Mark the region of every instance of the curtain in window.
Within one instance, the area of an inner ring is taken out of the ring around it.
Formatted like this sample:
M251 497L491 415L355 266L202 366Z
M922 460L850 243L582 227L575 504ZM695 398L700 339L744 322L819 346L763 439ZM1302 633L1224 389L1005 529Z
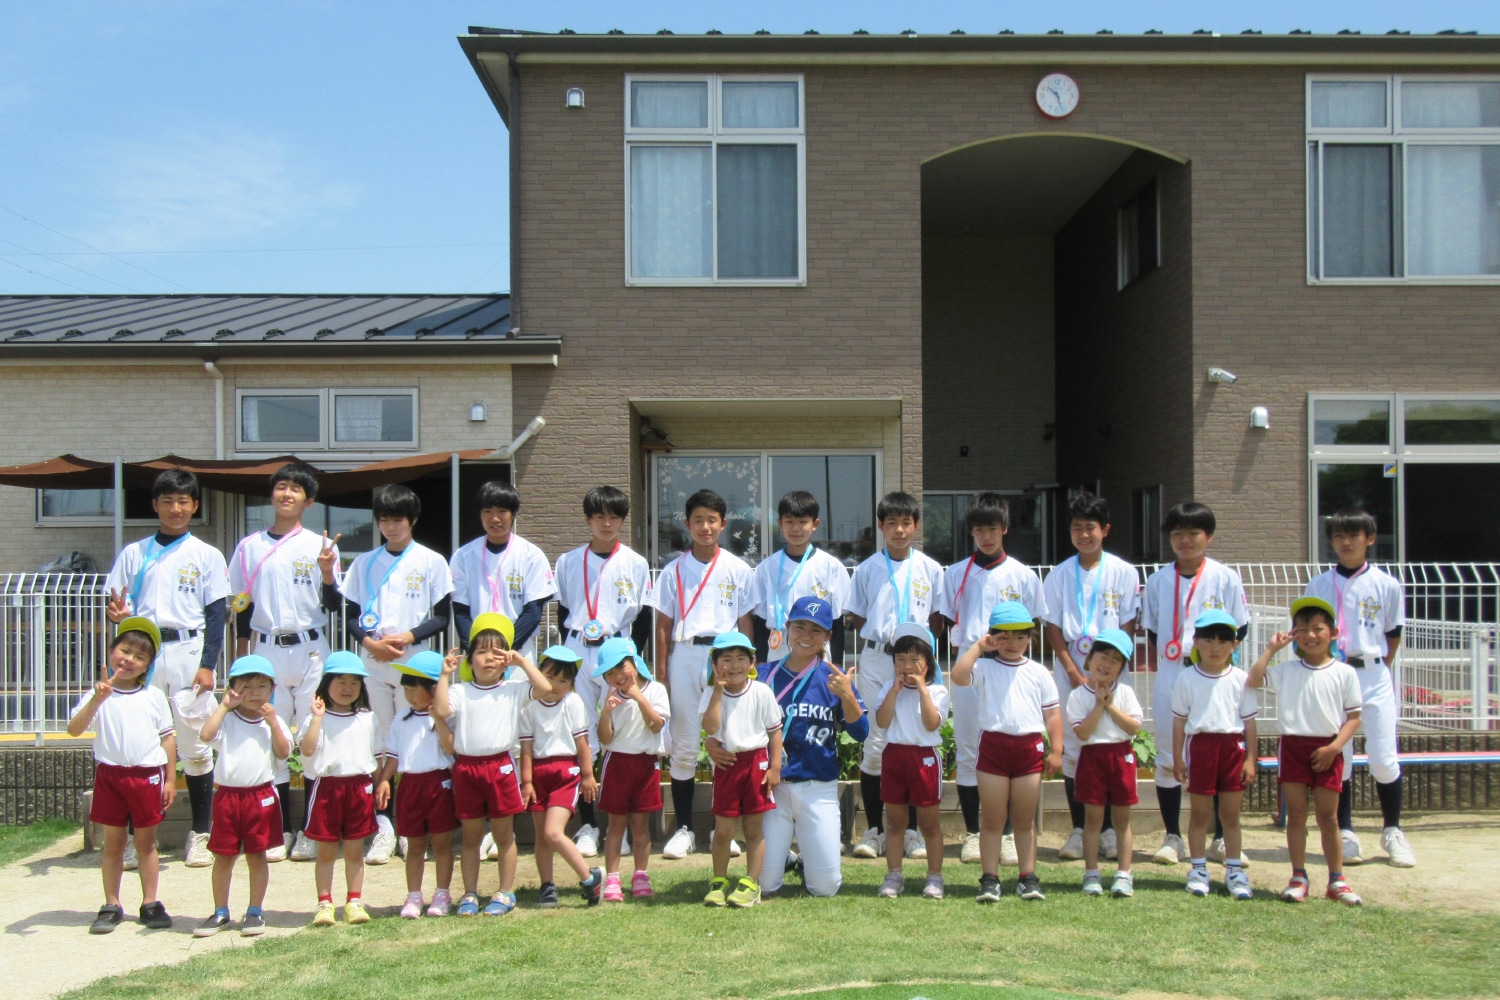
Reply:
M1407 82L1402 84L1402 126L1408 128L1453 128L1500 127L1500 83L1481 81L1464 82Z
M632 128L706 128L708 124L708 88L706 82L633 82L631 88Z
M1312 126L1318 127L1382 128L1386 126L1387 103L1386 96L1386 83L1382 81L1322 81L1313 83L1311 96Z
M370 442L383 440L383 401L385 397L349 395L337 397L335 409L335 437L338 442Z
M797 183L796 146L787 145L720 145L718 152L718 212L719 276L724 278L743 277L797 277L798 271Z
M794 82L725 82L722 86L723 128L740 129L795 128L799 126L798 84Z
M1392 275L1392 188L1391 147L1387 145L1330 145L1324 145L1323 199L1324 275L1328 277L1388 277Z
M1471 275L1500 273L1500 146L1445 146L1411 145L1407 147L1409 275Z
M636 277L712 277L712 149L708 146L632 146L630 152L631 176L631 274Z

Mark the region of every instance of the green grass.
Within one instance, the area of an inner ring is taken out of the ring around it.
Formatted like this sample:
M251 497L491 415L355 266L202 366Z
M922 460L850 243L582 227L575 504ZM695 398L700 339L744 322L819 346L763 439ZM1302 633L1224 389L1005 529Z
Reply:
M9 864L44 849L63 837L75 832L80 828L79 824L70 820L58 818L47 818L25 826L0 826L0 865Z
M641 997L660 1000L775 996L782 993L884 1000L1116 996L1135 991L1274 998L1468 996L1492 993L1500 960L1500 927L1492 918L1374 907L1351 911L1320 900L1293 908L1262 892L1252 903L1187 897L1178 874L1139 870L1134 900L1088 899L1076 891L1077 868L1042 868L1047 901L1027 904L1011 896L988 908L972 902L974 868L949 865L950 897L940 904L919 898L920 865L908 865L908 894L893 902L875 897L883 865L848 863L844 893L834 900L809 898L798 890L746 912L701 907L703 871L661 872L656 900L586 911L571 893L558 911L536 911L531 891L522 891L522 909L502 919L378 920L364 927L303 932L95 983L74 996L216 998L232 991L237 999L415 997Z

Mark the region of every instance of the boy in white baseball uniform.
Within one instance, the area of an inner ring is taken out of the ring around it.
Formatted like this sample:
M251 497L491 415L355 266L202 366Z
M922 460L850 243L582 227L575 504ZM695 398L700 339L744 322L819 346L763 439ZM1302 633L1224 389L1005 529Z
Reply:
M783 548L758 564L754 574L753 614L756 618L757 659L764 663L786 657L786 622L791 606L798 598L812 596L829 603L835 624L830 645L832 662L842 664L844 632L841 620L848 601L851 576L839 558L813 544L813 537L821 526L819 501L811 492L797 490L786 493L779 501L777 526L784 543Z
M1327 531L1338 562L1331 570L1310 581L1307 594L1326 600L1336 610L1336 656L1354 668L1363 696L1361 722L1369 764L1383 816L1381 843L1394 867L1413 867L1417 861L1400 827L1402 788L1397 739L1399 707L1390 669L1400 644L1405 620L1404 594L1401 582L1367 560L1376 539L1376 521L1368 512L1354 508L1337 511L1327 522ZM1352 825L1352 791L1353 740L1344 745L1344 777L1338 813L1346 865L1363 861L1360 842Z
M1086 492L1074 497L1069 503L1070 533L1077 554L1053 570L1047 578L1043 590L1046 601L1044 635L1054 654L1054 677L1065 707L1071 691L1088 686L1083 664L1095 639L1104 629L1116 629L1132 636L1139 611L1139 576L1134 566L1102 549L1110 530L1110 513L1105 499ZM1076 800L1075 783L1082 742L1071 725L1065 725L1063 768L1065 794L1074 827L1058 855L1063 861L1083 858L1084 805ZM1110 811L1105 809L1099 849L1106 858L1114 859L1118 849ZM1130 655L1118 682L1130 685Z
M514 650L535 663L535 637L546 604L556 593L551 566L540 548L514 532L514 522L522 501L511 484L493 480L480 486L476 499L484 534L461 546L451 557L450 566L454 588L453 612L461 647L467 649L466 639L473 619L481 613L499 613L514 622L515 631Z
M446 633L454 587L447 562L439 554L414 540L412 532L420 515L420 499L408 486L394 485L377 490L371 509L385 545L357 556L343 577L342 592L346 605L346 627L369 674L365 684L370 705L378 724L379 748L385 746L398 702L405 702L400 692L401 677L392 664L404 664L432 637ZM376 816L377 830L365 858L367 864L386 864L397 845L390 803Z
M1148 634L1148 656L1154 655L1156 675L1153 691L1153 730L1156 746L1155 783L1159 810L1165 827L1164 841L1152 859L1159 864L1177 864L1187 855L1180 828L1182 790L1173 773L1171 698L1176 679L1183 670L1193 646L1194 621L1208 611L1223 611L1235 620L1242 640L1248 629L1249 619L1242 582L1237 572L1205 555L1216 529L1216 519L1209 507L1189 500L1172 508L1163 520L1176 560L1153 574L1146 583L1141 621ZM1215 840L1207 857L1223 861L1222 828L1216 820Z
M684 510L692 547L665 566L649 603L657 610L654 656L656 679L664 681L669 691L671 715L669 722L672 792L677 829L664 847L663 858L683 858L697 847L692 826L695 779L700 742L700 703L710 685L709 653L717 636L732 631L748 633L752 630L753 577L750 568L740 558L720 547L718 540L727 526L727 503L712 490L699 490L687 499Z
M587 710L589 747L601 747L597 729L599 710L607 685L595 672L600 647L610 638L630 637L640 649L651 637L651 615L641 613L653 593L648 561L619 540L630 506L628 494L608 484L590 490L583 500L583 510L590 533L590 542L560 555L555 566L559 621L564 628L564 644L582 657L575 686ZM578 802L580 825L573 838L584 858L597 855L600 837L594 801Z
M912 545L920 535L921 507L915 496L900 491L883 495L877 506L877 523L886 547L863 561L853 573L847 609L859 634L855 683L860 700L866 705L873 704L882 689L895 680L894 641L897 627L910 621L932 627L944 589L942 566ZM884 806L880 785L886 733L871 720L860 766L861 799L868 827L853 851L855 857L874 858L885 855ZM909 843L908 857L925 857L925 844L913 827L902 834ZM908 822L916 822L914 809Z
M186 777L192 816L184 863L190 867L207 867L213 863L207 845L212 815L213 757L211 748L198 739L199 723L184 720L183 712L199 693L215 690L215 668L221 656L230 586L222 553L188 531L201 503L201 490L195 475L182 469L165 470L154 481L152 505L160 520L156 534L124 547L105 582L110 595L106 615L117 625L134 614L151 620L160 629L161 643L149 679L169 699L175 724L177 753ZM138 857L133 839L126 843L125 870L135 869Z
M1039 576L1034 570L1006 552L1003 544L1010 525L1009 503L997 493L981 493L971 500L965 519L976 549L969 558L946 568L939 611L950 630L954 649L966 649L988 633L991 611L1001 602L1019 602L1037 619L1047 616L1048 605ZM953 729L957 756L956 783L967 834L959 859L970 864L979 862L980 804L977 770L981 729L976 688L955 685L952 695ZM1008 819L1001 843L1000 863L1005 867L1018 864L1012 821Z
M236 658L252 653L268 660L274 668L275 688L274 711L289 729L307 715L330 648L323 588L335 585L339 559L336 543L303 529L302 518L315 501L319 485L311 467L291 462L271 475L272 527L242 538L231 557L228 568L232 610L236 613ZM284 757L274 760L275 782L280 799L285 845L273 845L267 852L267 861L282 861L294 839L289 769ZM314 843L300 837L293 852L295 860L311 860L317 855Z

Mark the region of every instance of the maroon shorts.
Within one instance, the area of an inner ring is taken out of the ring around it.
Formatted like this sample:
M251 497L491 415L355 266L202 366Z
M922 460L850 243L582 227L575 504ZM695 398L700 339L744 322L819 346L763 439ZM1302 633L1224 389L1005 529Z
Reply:
M567 808L571 813L576 811L582 774L576 755L534 759L532 765L532 780L534 799L530 806L530 812L541 813L552 807Z
M263 853L273 847L284 845L281 804L273 783L257 786L217 786L213 797L212 825L208 847L216 855L236 856L242 851L247 854Z
M99 763L96 767L93 789L93 797L89 817L91 822L106 826L123 827L132 822L137 830L158 826L164 818L162 799L165 767L130 767Z
M1244 733L1197 733L1187 737L1185 751L1189 774L1188 789L1189 794L1210 796L1222 792L1241 792L1245 790L1241 772L1247 756Z
M1041 773L1044 769L1045 747L1043 735L1039 733L1016 735L987 731L981 734L976 771L1008 778L1014 778Z
M452 772L447 769L402 774L396 786L395 801L395 827L399 837L422 837L430 835L449 833L460 825L455 813Z
M1342 788L1344 759L1342 754L1336 754L1329 770L1318 772L1313 770L1312 759L1314 751L1332 742L1334 736L1324 737L1281 735L1278 754L1279 762L1278 782L1282 784L1293 783L1340 792Z
M525 811L521 799L519 768L509 752L484 756L458 756L452 768L455 815L460 820L514 816Z
M376 830L374 795L371 776L362 775L321 777L315 780L308 798L305 831L308 838L314 841L336 843L342 840L357 840L373 835Z
M606 752L601 766L600 779L600 793L597 805L599 811L612 815L658 812L663 809L661 786L660 759L656 754L648 753L635 754Z
M768 751L765 747L737 754L736 762L729 767L714 767L711 813L716 816L731 817L759 814L773 810L775 806L774 795L766 791L763 784L768 771Z
M1137 766L1131 742L1113 743L1082 746L1076 774L1074 794L1075 801L1088 805L1103 806L1134 806L1139 802L1136 788Z
M939 747L902 744L887 744L884 751L880 783L882 803L915 807L937 806L941 799L941 751Z

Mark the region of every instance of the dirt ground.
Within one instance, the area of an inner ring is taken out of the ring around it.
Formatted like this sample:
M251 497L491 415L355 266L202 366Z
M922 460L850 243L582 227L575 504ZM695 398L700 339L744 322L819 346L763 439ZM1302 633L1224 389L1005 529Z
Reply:
M211 911L210 869L186 869L175 855L163 858L160 895L177 921L172 931L150 932L129 921L107 936L90 936L86 929L102 901L96 853L85 853L80 832L31 857L0 869L0 967L13 971L24 966L26 975L9 977L8 1000L50 997L104 977L144 966L179 962L216 948L249 946L253 941L230 931L205 940L192 938L192 928ZM1473 891L1490 883L1500 860L1500 814L1437 814L1409 818L1405 825L1420 867L1404 870L1388 867L1378 847L1378 832L1361 823L1367 864L1349 870L1350 880L1369 905L1418 908L1440 899L1445 910L1500 915L1500 893ZM292 934L307 924L313 904L312 865L286 862L273 866L265 910L270 935ZM1246 828L1246 849L1253 862L1250 872L1255 887L1279 891L1288 875L1283 834L1269 825L1257 824ZM405 896L403 868L398 858L391 865L367 868L365 896L375 916L394 916ZM237 870L231 906L236 921L244 910L247 879L242 863ZM529 855L522 853L516 885L535 887L537 877ZM128 915L139 905L139 884L126 872L123 901ZM676 863L653 857L652 868L697 867L707 863L707 855L697 855ZM1043 833L1041 861L1053 862L1063 837ZM1138 865L1147 864L1158 838L1143 834L1136 855ZM480 888L494 887L493 866L485 865ZM846 865L884 865L883 860L846 859ZM956 844L949 844L950 865L957 869Z

